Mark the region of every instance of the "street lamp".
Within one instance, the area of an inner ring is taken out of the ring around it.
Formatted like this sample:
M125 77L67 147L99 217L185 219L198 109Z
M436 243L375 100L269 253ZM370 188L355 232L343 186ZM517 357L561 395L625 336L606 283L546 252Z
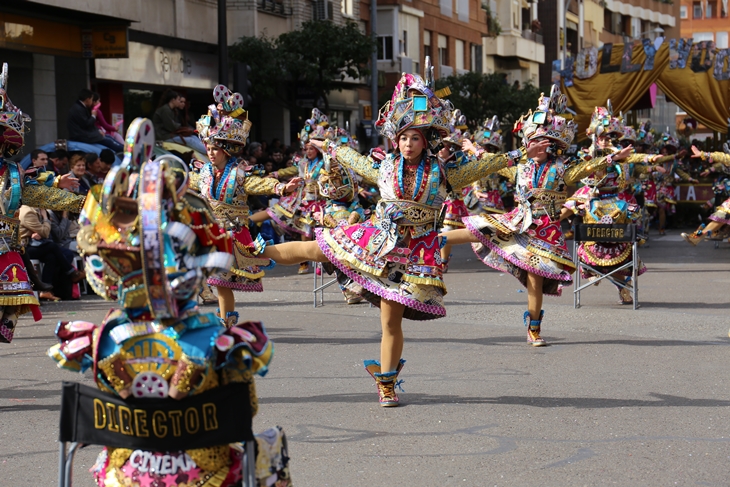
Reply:
M657 37L663 37L664 31L663 27L658 26L657 27L651 30L640 33L631 38L634 39L640 39L645 35L653 33Z

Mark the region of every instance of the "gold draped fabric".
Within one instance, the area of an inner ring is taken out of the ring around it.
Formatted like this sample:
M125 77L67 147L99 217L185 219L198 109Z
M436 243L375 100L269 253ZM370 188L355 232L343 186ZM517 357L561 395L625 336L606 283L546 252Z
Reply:
M643 66L646 58L642 45L637 42L633 47L631 63L642 66L638 71L623 73L619 71L608 73L601 73L603 50L598 49L598 72L591 77L584 80L574 76L573 86L563 88L569 99L569 106L577 112L575 119L579 125L578 140L586 138L585 130L589 125L591 116L596 106L605 106L607 98L611 100L615 113L621 111L626 112L632 108L654 83L673 101L691 116L712 130L727 134L730 115L730 80L717 80L714 75L714 66L703 72L694 72L691 68L693 52L689 55L685 68L669 69L669 44L666 40L655 53L654 69L645 71ZM611 53L611 66L621 66L624 44L614 44ZM703 59L706 53L702 53Z

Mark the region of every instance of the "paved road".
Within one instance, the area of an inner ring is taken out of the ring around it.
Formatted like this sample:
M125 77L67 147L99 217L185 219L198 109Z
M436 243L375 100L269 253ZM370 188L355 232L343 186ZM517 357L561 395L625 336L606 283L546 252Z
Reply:
M654 239L640 254L651 271L640 279L640 311L617 305L617 294L606 282L583 293L583 309L573 310L571 292L545 301L544 335L553 345L539 349L526 346L521 318L527 298L514 278L481 267L467 248L458 249L448 276L447 317L433 322L406 322L403 408L378 408L374 385L362 367L362 359L377 357L379 337L378 312L366 305L346 306L335 290L327 291L324 308L311 308L311 276L295 276L293 267L272 270L263 295L242 295L238 307L245 318L264 320L277 346L270 374L257 382L261 410L254 423L257 431L278 423L288 433L296 486L458 486L589 485L654 486L682 485L721 486L730 485L730 387L728 383L728 290L730 286L730 245L716 250L708 243L691 249L675 233ZM91 298L80 303L45 305L42 323L21 322L14 344L0 348L0 486L53 486L57 470L57 422L61 380L90 380L57 369L43 353L53 342L53 323L61 318L100 321L109 305ZM92 446L81 453L76 464L76 486L92 486L88 470L98 449Z

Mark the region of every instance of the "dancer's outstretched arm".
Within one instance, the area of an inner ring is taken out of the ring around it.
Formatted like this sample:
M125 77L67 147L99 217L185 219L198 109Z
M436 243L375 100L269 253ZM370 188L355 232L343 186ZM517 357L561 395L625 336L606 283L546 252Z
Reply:
M563 175L564 182L568 185L573 184L590 175L614 163L624 159L630 155L633 149L632 145L624 148L612 155L589 160L583 159L567 168Z

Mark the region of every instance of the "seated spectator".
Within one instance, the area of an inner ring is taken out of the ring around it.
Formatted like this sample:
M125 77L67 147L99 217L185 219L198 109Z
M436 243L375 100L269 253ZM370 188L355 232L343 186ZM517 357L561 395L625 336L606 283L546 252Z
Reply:
M67 151L62 149L56 151L48 154L48 157L52 164L48 169L51 170L58 175L63 175L68 173L70 166L69 155Z
M263 157L264 153L264 151L261 143L257 142L251 142L249 146L248 151L249 156L253 156L254 158L259 159Z
M40 149L36 149L31 152L31 167L36 168L40 172L46 171L49 160L48 155L46 152Z
M78 220L79 214L71 214L67 211L52 211L48 210L48 215L50 219L51 227L51 237L53 241L63 248L68 249L75 253L77 252L77 243L76 238L80 228Z
M100 159L98 154L94 153L89 153L85 155L85 160L86 168L84 176L88 187L90 188L98 184L104 183L102 175L103 169L103 164Z
M276 170L284 168L284 155L280 147L278 148L274 148L271 153L271 158L274 163L275 169Z
M161 104L155 112L153 116L153 122L155 130L155 135L157 140L172 142L185 145L198 152L205 154L207 149L200 139L194 134L194 130L190 127L183 126L178 120L175 109L183 109L180 96L176 91L168 90L163 96L161 100Z
M98 109L94 109L93 94L94 93L85 88L80 91L77 101L73 104L68 113L67 124L70 140L93 144L100 144L116 152L121 152L124 146L110 137L104 135L96 126L96 118L98 114Z
M42 276L43 281L53 286L53 291L47 291L39 293L39 298L54 301L72 298L72 284L76 283L85 278L85 272L74 269L71 264L76 254L68 249L63 249L50 238L51 230L51 223L47 211L42 209L36 209L23 204L20 210L20 234L21 244L25 247L25 251L31 259L38 260L44 264Z
M70 163L70 171L79 181L79 187L76 192L79 194L87 194L90 188L89 182L87 178L85 178L86 172L86 165L85 154L81 153L76 153L71 156Z
M116 157L114 153L110 150L104 148L99 155L100 167L99 177L103 180L104 179L114 163L116 162Z
M93 104L93 110L96 110L96 127L103 132L106 136L110 137L117 142L123 145L124 143L123 137L119 134L116 127L106 122L103 113L100 109L101 105L100 96L98 92L94 92L92 96Z

